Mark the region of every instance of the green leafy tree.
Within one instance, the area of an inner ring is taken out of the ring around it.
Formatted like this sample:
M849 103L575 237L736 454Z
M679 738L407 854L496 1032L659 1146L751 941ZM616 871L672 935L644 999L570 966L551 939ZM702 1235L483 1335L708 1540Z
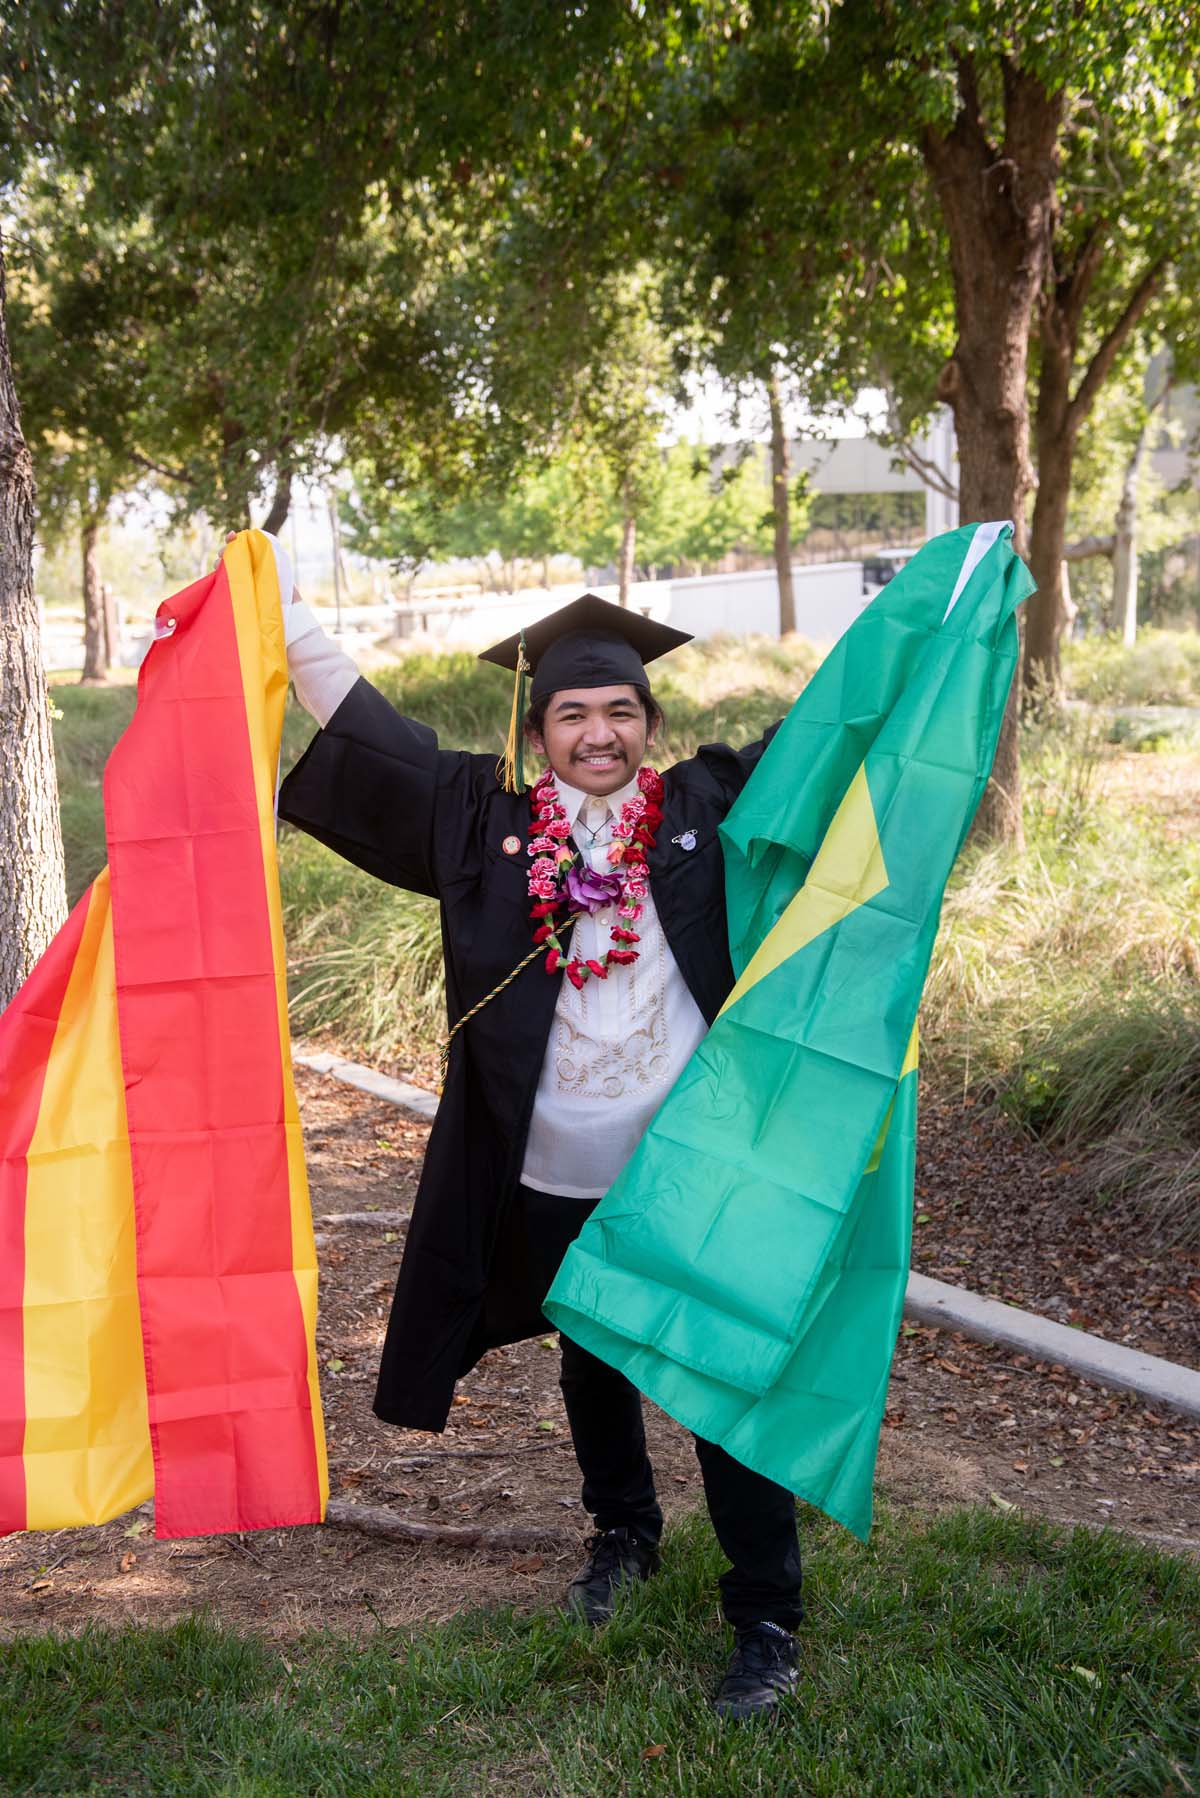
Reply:
M360 554L386 560L411 583L422 566L434 561L463 560L478 563L486 583L511 590L518 584L522 564L540 563L545 584L549 585L549 560L556 554L573 553L611 521L598 486L602 473L593 457L590 467L572 446L555 458L526 462L507 483L478 486L465 493L434 486L414 468L404 477L382 476L374 463L362 462L356 466L354 486L343 502L342 517L348 546Z
M704 445L680 441L662 453L662 478L642 525L642 556L647 565L668 565L685 572L717 562L731 552L771 553L773 526L769 484L762 456L752 448L728 458Z
M644 267L612 280L593 316L600 343L587 368L580 371L575 399L583 435L606 473L611 495L620 510L621 528L618 565L619 603L627 604L636 561L638 522L652 504L664 478L660 443L673 371L669 344L657 320L657 287Z
M1075 454L1065 560L1071 572L1067 616L1081 612L1089 626L1112 629L1131 645L1138 629L1138 564L1142 555L1156 556L1196 535L1200 525L1200 503L1192 486L1169 493L1153 467L1149 453L1158 441L1181 441L1179 426L1165 423L1173 390L1170 360L1162 349L1152 358L1136 353L1127 356L1120 377L1107 382L1081 432Z
M329 445L388 411L410 431L430 408L439 418L467 378L441 315L427 319L427 296L444 279L445 219L485 217L495 196L473 171L472 152L505 143L512 161L520 131L531 129L531 98L524 90L533 43L515 6L473 20L458 8L318 9L307 14L281 4L211 8L130 0L119 23L71 0L60 9L32 8L13 16L8 41L15 73L0 101L0 141L39 150L49 166L83 182L94 243L88 271L106 300L84 341L100 360L125 323L127 356L137 342L142 430L156 434L140 451L186 511L202 506L220 520L242 522L251 499L272 498L270 524L283 522L292 477L324 475ZM558 17L547 6L536 43L550 68L589 33L609 41L612 28ZM501 131L496 103L506 87L513 102L513 130ZM482 84L480 57L486 47L500 90Z
M372 466L363 464L350 491L341 498L339 510L344 542L348 549L367 558L388 561L410 589L418 573L428 563L449 558L452 523L429 490L409 481L380 478Z
M143 479L136 411L141 345L135 336L135 321L122 313L113 331L113 298L99 274L112 250L99 220L89 216L85 184L65 178L51 181L44 173L22 196L15 239L8 316L16 378L25 397L24 418L37 482L39 538L51 548L68 536L79 538L84 622L83 682L103 681L116 648L104 597L99 558L100 533L116 498Z
M617 563L620 600L625 604L637 562L640 525L663 480L662 444L673 400L680 394L676 339L661 326L657 276L644 260L626 268L593 268L583 281L573 247L561 245L547 195L527 189L497 235L494 258L477 258L462 279L459 302L468 319L495 321L476 333L469 351L472 377L464 383L463 416L479 421L479 437L490 439L479 474L468 460L462 468L463 493L511 487L514 495L544 496L534 507L534 522L551 490L539 486L539 470L555 470L552 481L561 483L547 521L561 527L585 561Z
M575 69L606 67L629 85L641 24L622 9L508 0L475 10L434 0L384 7L295 7L277 0L210 8L172 0L129 0L118 9L66 0L5 9L5 64L0 83L0 187L6 195L27 171L85 182L90 221L104 221L95 257L61 271L68 290L104 299L80 321L85 358L121 354L137 388L138 454L189 509L241 524L252 497L274 492L269 523L281 522L295 471L319 472L330 442L358 427L366 450L382 413L405 415L408 431L431 410L443 430L447 398L469 387L471 371L455 356L462 339L425 314L430 271L422 189L437 192L429 211L487 218L505 184L556 161L560 224L585 217L624 141L623 118L599 114L586 83L571 84ZM4 603L18 647L0 701L0 733L6 743L46 744L41 762L21 761L12 840L39 842L53 784L43 685L14 675L41 667L29 594L30 483L1 317L5 394L0 509L12 524L15 562L4 570ZM0 913L4 933L39 904L37 881L18 859Z
M849 0L815 31L812 8L785 2L741 17L724 48L690 62L676 83L677 180L664 163L665 237L683 246L675 292L703 318L719 354L734 366L783 360L813 398L846 402L872 379L892 388L902 430L944 401L955 414L963 517L1010 517L1049 594L1030 608L1031 669L1053 654L1056 579L1074 430L1159 290L1165 258L1180 257L1191 238L1195 177L1192 92L1196 15L1191 5L1073 7L1068 24L1052 0L926 0L901 8ZM1019 836L1015 713L1010 711L981 821L986 832ZM1029 400L1032 353L1040 339L1046 351L1039 367L1038 476L1034 471ZM1031 545L1026 508L1040 478L1039 506Z
M528 466L511 484L449 501L415 483L389 488L366 467L342 508L347 544L358 553L384 559L411 578L428 561L458 559L480 563L485 579L510 591L517 585L522 565L540 564L544 584L549 585L549 564L554 555L571 555L589 566L616 560L626 523L621 497L608 483L608 471L595 449L588 455L573 444L558 457ZM641 567L701 568L734 550L763 551L769 543L768 491L761 459L752 453L729 459L703 445L683 442L655 449L642 474L638 535Z
M1059 645L1067 614L1061 574L1070 528L1071 486L1081 436L1108 384L1121 378L1129 361L1145 363L1144 341L1154 334L1168 341L1178 366L1190 373L1196 368L1196 286L1200 263L1195 247L1200 221L1200 134L1194 108L1194 50L1200 17L1192 13L1192 51L1183 55L1167 19L1152 24L1148 40L1089 91L1075 88L1061 143L1060 203L1051 246L1049 276L1039 303L1035 437L1038 484L1032 519L1030 558L1039 593L1029 608L1024 675L1029 690L1061 690ZM1138 472L1135 466L1127 483L1126 510L1132 509ZM1148 420L1143 416L1137 432L1144 452ZM1123 550L1122 584L1128 586L1130 566Z
M32 577L34 486L32 462L23 435L6 329L4 240L0 235L0 762L6 773L0 788L0 1009L7 1005L66 915L65 873L48 698L41 654Z

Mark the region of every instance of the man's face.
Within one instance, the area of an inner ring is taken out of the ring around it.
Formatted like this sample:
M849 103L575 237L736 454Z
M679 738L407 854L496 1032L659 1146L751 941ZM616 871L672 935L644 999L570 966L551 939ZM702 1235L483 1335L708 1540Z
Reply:
M530 735L535 750L546 757L555 775L573 787L597 796L608 796L631 780L644 759L645 751L654 741L654 732L648 732L645 713L639 693L632 685L616 685L608 687L558 691L551 697L545 716L543 733Z

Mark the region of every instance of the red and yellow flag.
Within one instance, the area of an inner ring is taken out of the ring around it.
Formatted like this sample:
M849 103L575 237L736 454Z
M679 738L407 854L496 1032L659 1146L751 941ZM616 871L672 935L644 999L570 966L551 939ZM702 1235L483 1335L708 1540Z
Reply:
M136 714L105 769L104 802L109 859L0 1021L0 1530L58 1528L108 1520L153 1494L160 1538L321 1521L328 1486L315 1349L316 1261L287 1026L284 948L274 838L274 797L288 676L275 545L259 532L243 532L229 545L219 568L160 608L155 641L140 673Z

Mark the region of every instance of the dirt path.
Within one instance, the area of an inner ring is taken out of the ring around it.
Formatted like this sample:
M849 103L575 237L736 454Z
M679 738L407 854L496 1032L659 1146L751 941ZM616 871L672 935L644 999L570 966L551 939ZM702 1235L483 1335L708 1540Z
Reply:
M448 1617L465 1606L492 1601L528 1606L551 1603L576 1564L587 1527L557 1388L557 1354L550 1338L492 1352L463 1385L444 1436L392 1430L370 1414L376 1362L403 1240L403 1224L320 1222L344 1213L406 1212L411 1204L427 1129L393 1108L318 1075L298 1072L322 1269L319 1339L333 1494L431 1522L547 1528L567 1533L561 1548L484 1554L428 1545L391 1545L338 1526L157 1544L148 1515L139 1512L99 1529L13 1536L0 1544L0 1631L130 1620L161 1622L205 1605L226 1620L283 1636L313 1624L352 1630ZM975 1501L1025 1507L1058 1518L1110 1524L1181 1546L1200 1542L1200 1428L1023 1358L930 1330L904 1329L898 1351L881 1453L880 1492L893 1504L925 1508ZM1071 1185L1072 1171L994 1124L976 1127L969 1113L927 1105L922 1124L913 1266L1193 1365L1200 1359L1200 1258L1164 1250L1136 1222L1099 1214ZM700 1503L699 1477L689 1438L667 1418L652 1411L648 1435L668 1515Z

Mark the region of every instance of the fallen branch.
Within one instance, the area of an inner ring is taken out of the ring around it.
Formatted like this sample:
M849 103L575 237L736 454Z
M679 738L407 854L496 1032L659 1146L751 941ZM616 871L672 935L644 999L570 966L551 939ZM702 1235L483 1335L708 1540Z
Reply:
M472 1460L477 1459L508 1459L518 1454L570 1447L569 1439L564 1437L531 1443L521 1444L501 1449L463 1449L449 1448L430 1451L413 1456L394 1459L388 1462L382 1470L385 1474L395 1468L407 1471L434 1464L441 1460L457 1458Z
M31 1588L36 1580L46 1578L62 1566L68 1558L69 1550L56 1560L44 1566L37 1567L25 1583Z
M407 1224L411 1217L411 1211L380 1210L373 1212L354 1212L322 1215L314 1221L322 1225L379 1225L391 1227Z
M235 1547L266 1572L268 1576L273 1578L274 1574L262 1557L245 1542L240 1534L234 1534L231 1539Z
M510 1476L504 1472L500 1472L481 1485L473 1488L468 1484L461 1487L453 1492L443 1495L440 1502L443 1507L462 1500L468 1500L477 1507L486 1502L503 1494L510 1498L514 1496L504 1483Z
M407 1518L381 1507L357 1504L332 1498L327 1505L326 1522L392 1540L430 1542L464 1547L503 1550L527 1550L544 1546L564 1546L577 1540L575 1532L549 1526L529 1528L486 1528L467 1526L436 1525Z

